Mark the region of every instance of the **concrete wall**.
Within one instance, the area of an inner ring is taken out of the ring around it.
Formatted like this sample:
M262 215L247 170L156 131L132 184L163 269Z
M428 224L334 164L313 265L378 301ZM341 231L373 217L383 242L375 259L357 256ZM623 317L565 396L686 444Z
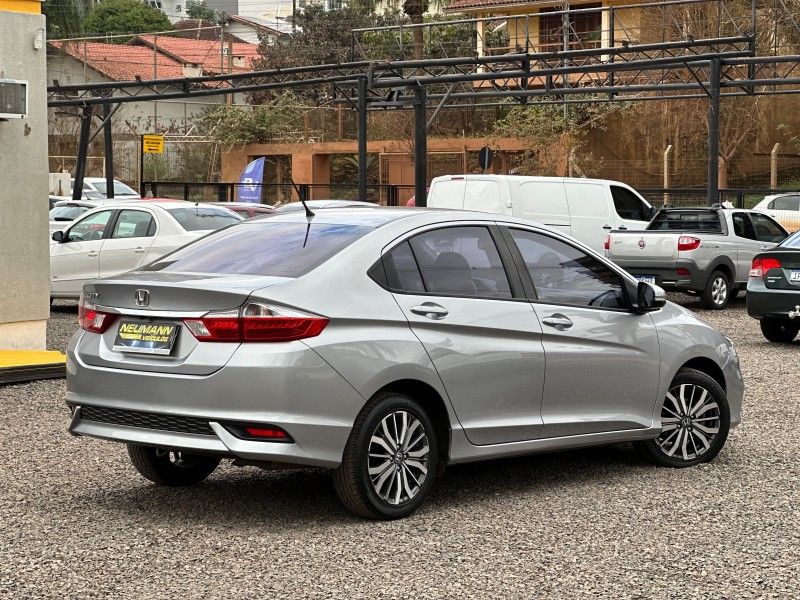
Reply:
M49 273L47 123L46 94L46 48L34 49L38 30L44 41L45 18L41 15L0 11L0 78L27 80L29 84L29 112L26 119L0 121L0 348L16 348L39 349L45 347L46 321L49 317Z

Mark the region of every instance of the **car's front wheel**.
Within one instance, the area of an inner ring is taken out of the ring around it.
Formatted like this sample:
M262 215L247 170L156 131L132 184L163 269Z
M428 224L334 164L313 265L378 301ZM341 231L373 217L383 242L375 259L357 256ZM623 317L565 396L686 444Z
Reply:
M207 478L216 468L220 462L219 458L133 444L128 444L128 451L131 462L136 469L142 476L156 484L167 486L188 486L197 484Z
M636 443L637 447L645 456L658 465L676 468L688 467L712 460L724 446L730 427L730 411L725 392L715 380L704 373L693 369L684 368L677 373L664 400L661 411L662 430L658 438Z
M345 449L341 466L335 471L333 479L336 492L346 508L358 516L373 519L395 519L410 515L423 503L431 488L438 467L438 453L436 433L432 421L418 402L406 395L386 392L371 400L358 416Z
M796 323L786 319L765 318L760 320L760 325L763 335L768 341L778 343L788 343L792 342L800 331L800 323Z

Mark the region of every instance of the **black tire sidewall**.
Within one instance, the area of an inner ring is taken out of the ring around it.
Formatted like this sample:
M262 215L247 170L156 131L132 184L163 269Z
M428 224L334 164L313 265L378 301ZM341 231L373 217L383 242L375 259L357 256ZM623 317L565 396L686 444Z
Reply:
M181 468L171 462L168 454L159 457L157 448L129 444L128 448L130 457L133 465L142 476L156 484L173 487L177 487L194 485L206 479L216 468L220 464L220 459L215 457L199 455L183 452L189 458L197 462L191 466Z
M767 340L774 343L791 343L797 336L800 331L800 323L792 323L788 320L767 318L760 321L760 325L762 333Z
M435 429L431 420L421 406L410 397L400 394L391 394L371 409L357 435L358 484L362 494L372 509L382 517L388 519L405 517L414 512L425 500L429 493L434 481L438 464L438 447ZM368 463L367 456L372 434L383 418L389 414L401 410L408 412L418 419L422 424L428 437L429 447L428 472L421 488L413 499L398 506L388 504L379 497L373 487L368 472Z

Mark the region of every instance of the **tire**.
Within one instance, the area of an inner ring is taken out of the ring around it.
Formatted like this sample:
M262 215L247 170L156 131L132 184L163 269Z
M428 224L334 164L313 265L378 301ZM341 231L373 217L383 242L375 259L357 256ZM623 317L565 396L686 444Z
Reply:
M206 479L216 468L220 464L220 459L212 457L143 446L135 444L128 444L128 451L131 462L138 472L145 478L158 485L174 487L195 485Z
M438 450L436 432L431 420L423 408L412 397L390 392L376 396L363 409L356 420L344 451L342 464L333 473L334 487L341 501L348 510L359 517L386 520L402 518L410 515L424 502L430 491L438 468ZM403 418L410 433L405 436L405 444L396 444L398 433L403 433ZM379 437L380 443L374 442Z
M730 291L729 295L729 299L728 297L729 302L737 298L739 295L743 290L739 287L735 287Z
M768 341L776 343L791 343L800 331L800 323L795 323L785 319L764 318L760 320L760 324L761 330L764 336Z
M718 270L713 272L709 278L705 289L702 294L702 303L705 308L712 310L722 310L727 306L731 296L731 283L728 277L724 272Z
M716 381L701 371L685 368L677 373L670 386L670 390L661 410L662 431L658 438L634 443L635 447L649 460L656 465L673 468L685 468L713 460L724 446L730 429L730 411L725 392ZM687 405L687 410L682 409L682 405ZM708 392L704 397L701 390Z

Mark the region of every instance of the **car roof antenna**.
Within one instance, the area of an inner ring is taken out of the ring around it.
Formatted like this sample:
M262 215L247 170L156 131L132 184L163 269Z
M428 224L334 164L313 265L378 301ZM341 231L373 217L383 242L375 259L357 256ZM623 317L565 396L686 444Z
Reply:
M298 197L303 206L305 210L306 217L310 219L314 217L315 213L309 208L299 188L291 177L291 183L298 195Z

